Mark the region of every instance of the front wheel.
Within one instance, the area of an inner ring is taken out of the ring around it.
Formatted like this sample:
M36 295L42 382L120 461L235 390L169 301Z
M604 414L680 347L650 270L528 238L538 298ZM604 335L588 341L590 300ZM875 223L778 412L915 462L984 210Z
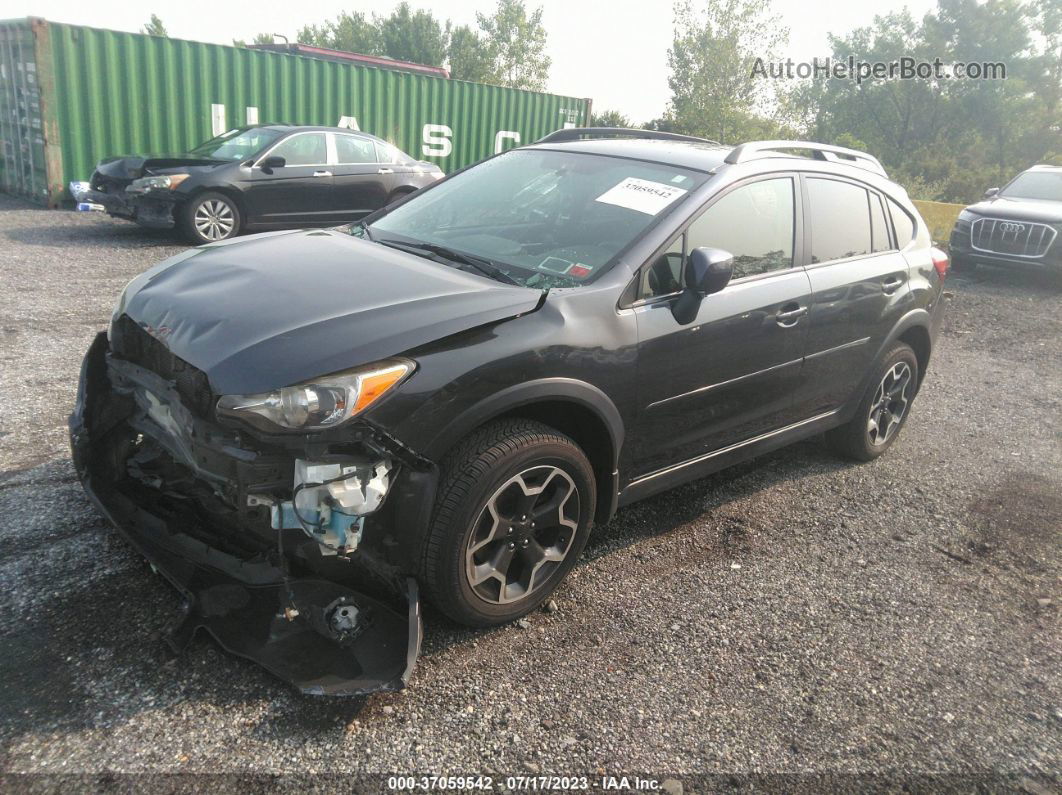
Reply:
M533 610L557 587L578 559L589 535L596 495L593 470L584 453L570 438L543 424L526 420L493 422L470 436L445 458L431 527L421 557L420 578L431 601L452 619L471 626L491 626L511 621Z
M182 212L181 226L185 235L193 244L198 245L215 242L239 235L241 223L241 216L234 200L221 193L207 192L193 198L184 205Z
M889 352L879 366L852 420L845 425L826 432L826 442L837 452L847 457L862 461L869 461L881 455L894 443L906 421L919 384L918 360L912 348L905 343L898 343Z

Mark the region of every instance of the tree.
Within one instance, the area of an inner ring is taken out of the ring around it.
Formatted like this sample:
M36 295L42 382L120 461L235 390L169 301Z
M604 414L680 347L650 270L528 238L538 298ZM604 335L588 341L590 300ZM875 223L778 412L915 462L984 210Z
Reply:
M547 34L542 24L542 8L537 8L529 16L523 0L499 0L493 15L487 15L477 12L477 23L494 55L494 67L501 84L510 87L531 90L546 90L551 60L545 53Z
M391 58L440 67L446 59L447 53L449 22L444 29L429 10L412 11L408 3L403 1L395 8L390 16L375 20L384 53Z
M675 7L675 40L667 55L670 68L669 84L672 94L668 114L680 132L708 137L721 141L738 141L752 137L774 126L758 112L771 100L768 82L752 73L758 59L769 60L777 48L787 40L789 31L774 21L769 0L707 0L699 12L690 0L680 0Z
M632 126L630 119L617 110L607 110L597 114L593 114L591 120L591 126L598 127L629 128Z
M348 13L343 12L335 20L317 25L306 25L298 32L296 39L298 43L332 49L371 55L380 55L384 52L379 30L374 20L369 19L361 12Z
M467 25L453 28L450 38L448 57L450 73L453 79L495 84L500 82L500 76L495 63L496 58L492 46Z
M141 28L141 33L148 35L163 37L168 37L168 33L162 21L157 15L153 13L148 23Z
M252 44L258 45L265 44L273 44L275 38L274 34L268 33L257 33L252 40ZM246 41L234 39L233 42L233 46L238 47L248 47Z

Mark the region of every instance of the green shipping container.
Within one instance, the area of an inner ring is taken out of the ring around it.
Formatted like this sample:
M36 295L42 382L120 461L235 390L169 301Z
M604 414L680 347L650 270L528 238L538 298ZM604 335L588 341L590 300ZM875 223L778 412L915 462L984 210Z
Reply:
M67 183L88 179L100 158L120 154L182 152L227 129L261 121L353 127L384 138L413 156L433 162L448 172L520 143L528 143L562 127L589 124L591 100L518 90L296 55L68 25L32 18L0 22L0 188L53 207L68 198Z

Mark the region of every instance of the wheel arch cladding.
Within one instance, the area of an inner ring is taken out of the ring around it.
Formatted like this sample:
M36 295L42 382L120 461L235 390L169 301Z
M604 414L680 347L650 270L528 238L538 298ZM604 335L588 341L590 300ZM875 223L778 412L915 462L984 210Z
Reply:
M592 465L597 483L596 522L608 521L615 509L618 461L624 438L624 425L619 411L609 398L596 387L581 381L565 378L548 378L517 385L501 391L477 403L447 425L446 430L434 439L426 454L437 462L460 440L480 427L498 419L519 417L536 420L567 435L582 448Z
M912 325L897 336L897 341L905 343L913 349L918 363L918 383L920 386L925 376L932 349L931 337L927 328L921 325Z

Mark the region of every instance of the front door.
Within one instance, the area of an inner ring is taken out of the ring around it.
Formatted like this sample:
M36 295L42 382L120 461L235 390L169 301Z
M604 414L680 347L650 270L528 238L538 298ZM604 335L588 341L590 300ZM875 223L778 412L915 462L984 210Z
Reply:
M742 184L713 201L687 230L657 262L649 264L641 281L642 301L634 305L639 335L638 374L640 413L634 435L636 477L670 466L754 437L794 421L792 394L800 379L811 290L809 280L795 255L801 243L800 206L795 200L796 177L783 176ZM733 278L724 291L703 298L695 321L681 326L670 311L681 276L679 263L695 247L715 247L731 252L735 261Z
M249 223L259 227L314 225L328 222L336 216L332 169L328 162L326 134L322 132L304 132L289 136L274 147L267 155L283 157L286 165L265 170L257 165L253 171L250 189L245 196L249 211Z

